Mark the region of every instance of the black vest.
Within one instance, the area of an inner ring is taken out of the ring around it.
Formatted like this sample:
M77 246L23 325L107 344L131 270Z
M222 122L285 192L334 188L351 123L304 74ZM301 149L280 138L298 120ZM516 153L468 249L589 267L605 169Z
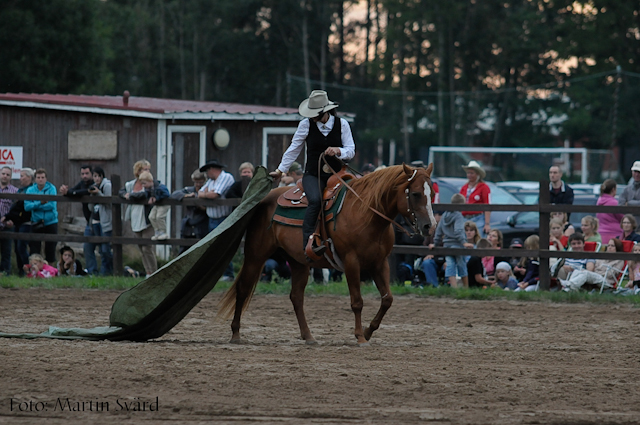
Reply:
M324 136L314 121L309 118L309 133L306 139L307 159L305 167L305 172L314 176L318 177L318 161L321 154L325 151L327 147L342 147L341 132L341 123L340 118L334 116L334 126L327 136ZM341 169L341 163L336 157L326 156L327 161L336 173ZM321 171L321 176L327 176L331 174ZM321 167L325 165L323 160Z

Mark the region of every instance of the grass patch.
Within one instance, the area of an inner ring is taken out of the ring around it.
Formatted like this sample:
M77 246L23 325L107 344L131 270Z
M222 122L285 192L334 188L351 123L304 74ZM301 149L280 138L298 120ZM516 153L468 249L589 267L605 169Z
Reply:
M447 286L438 288L428 287L422 288L400 285L392 285L391 291L394 296L402 296L447 298L463 300L507 300L531 302L578 303L611 304L624 304L634 306L640 306L640 296L622 296L609 293L602 294L583 292L519 292L505 291L498 289L453 289ZM9 276L0 278L0 288L37 288L56 289L65 288L111 290L126 290L141 282L144 278L87 276L83 277L58 277L50 279L37 279ZM307 285L305 293L312 296L317 295L324 295L349 296L348 287L344 280L340 282L330 282L326 284L311 283ZM291 287L289 281L279 282L259 282L254 293L258 294L281 295L286 296L290 293ZM363 296L379 296L377 288L370 283L361 284L361 292ZM217 293L224 292L231 286L231 282L219 281L212 291Z

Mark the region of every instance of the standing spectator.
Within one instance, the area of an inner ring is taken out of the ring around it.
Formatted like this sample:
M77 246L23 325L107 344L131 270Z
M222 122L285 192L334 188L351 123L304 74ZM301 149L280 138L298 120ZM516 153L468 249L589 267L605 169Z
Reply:
M11 251L12 239L0 239L0 275L4 274L9 275L11 271ZM10 184L12 173L11 167L5 166L0 169L0 193L17 193L18 189L14 186ZM13 231L13 227L6 224L6 216L9 212L12 204L12 200L3 198L4 199L0 199L0 217L2 217L2 221L0 221L0 232L6 233L7 232Z
M31 212L31 219L32 223L31 228L32 233L51 234L57 234L58 228L58 222L57 201L47 201L27 200L25 203L25 210ZM35 171L35 185L30 186L27 190L25 194L44 195L57 195L56 187L51 183L47 181L47 175L46 170L41 168ZM56 241L45 241L45 257L48 262L52 264L56 262Z
M81 165L80 170L81 181L71 188L66 185L61 185L59 189L59 193L64 196L73 197L80 197L90 195L89 188L94 184L91 166L87 165ZM98 268L95 253L95 249L98 244L86 241L83 245L83 250L86 263L86 267L88 274L93 274L98 272ZM91 216L92 212L88 203L82 203L82 212L86 220L86 224L84 232L84 237L95 236L91 223Z
M490 204L490 187L482 180L486 177L486 173L477 161L471 161L466 165L461 167L466 171L468 182L462 186L460 192L465 198L467 204ZM466 220L470 220L482 222L481 218L484 214L484 224L482 230L481 236L487 236L490 229L490 219L491 211L486 211L483 213L479 211L463 211L462 214Z
M611 213L597 213L596 216L599 222L599 232L601 236L603 244L608 244L609 239L617 237L619 234L620 223L624 216L623 214ZM602 184L600 190L601 194L597 201L597 205L610 206L617 206L618 202L615 197L617 192L617 185L614 179L607 179Z
M640 235L633 230L637 228L637 223L634 216L631 214L625 214L620 222L620 226L622 230L622 234L620 235L619 239L624 240L633 241L637 243L640 242Z
M295 186L299 180L303 177L304 173L299 163L294 161L289 168L289 171L284 175L282 177L278 187Z
M229 199L242 198L243 195L247 188L249 183L253 177L254 171L254 166L249 162L244 162L239 166L240 179L234 182L226 193L225 197Z
M159 181L154 179L152 174L147 171L143 171L138 178L142 185L147 191L149 195L148 202L152 207L149 214L149 220L154 230L154 236L151 237L151 240L166 240L169 236L166 231L167 227L166 219L170 206L166 205L158 205L158 203L165 199L169 198L170 194L167 187Z
M587 215L582 218L581 223L581 227L585 242L593 242L602 243L602 239L600 234L598 232L599 224L597 218L590 215Z
M95 236L112 237L112 210L109 204L98 203L91 205L92 214L91 219L92 231ZM94 185L89 188L89 191L92 196L107 197L112 197L112 185L110 180L106 178L104 170L100 167L96 166L93 170L93 177ZM109 275L113 274L113 258L111 250L111 245L108 241L100 244L101 265L100 270L101 275Z
M57 276L58 272L56 268L48 264L41 255L36 253L29 256L29 263L23 267L27 277L34 278L51 278Z
M205 207L200 206L187 206L186 211L181 224L181 238L190 239L190 238L201 239L208 233L208 218ZM204 186L206 178L204 174L197 169L191 174L191 178L194 184L175 191L171 194L171 198L180 201L186 198L194 198L198 197L199 190ZM182 247L181 252L185 251L188 247Z
M640 161L635 161L632 167L631 167L633 183L627 186L619 197L619 205L626 206L640 206ZM640 215L635 215L636 224L640 222ZM637 232L640 232L640 228L637 227L633 229Z
M227 167L214 159L209 161L199 169L200 171L206 173L208 180L200 191L198 197L205 199L225 199L226 193L235 181L233 176L229 173L222 170ZM214 230L231 212L231 207L221 205L219 206L207 207L206 211L209 218L209 231Z
M139 160L134 166L134 175L137 174L136 178L127 182L124 188L120 189L119 196L128 200L134 200L138 202L127 206L125 213L125 220L130 220L131 228L136 238L149 239L154 235L154 231L150 224L149 215L152 207L149 203L149 195L138 178L142 173L141 168L137 169L136 165L139 165ZM157 269L157 260L155 255L153 245L138 245L142 255L142 260L146 275L150 277Z
M63 246L59 251L60 255L60 259L57 264L58 276L82 276L87 275L87 272L84 270L80 261L75 258L75 252L71 247L67 246Z
M7 215L0 219L7 227L12 227L19 233L31 233L31 213L24 210L24 200L20 200L13 203ZM40 248L40 242L20 240L16 239L15 244L16 258L19 274L24 276L24 271L23 266L29 263L29 254L27 246L32 253L38 252ZM34 179L35 173L33 169L29 168L23 168L20 173L20 181L21 187L17 193L25 193L28 188L34 184Z
M473 248L473 244L467 242L467 238L464 228L464 219L462 215L459 211L445 211L436 229L434 243L430 247L442 245L446 248ZM446 255L446 261L445 280L447 280L452 288L457 288L457 280L456 275L461 277L464 288L469 288L469 283L466 262L464 256L456 256ZM451 199L451 204L462 204L466 201L461 194L454 194Z
M565 183L562 179L563 174L559 166L554 165L549 168L549 176L550 182L549 186L550 196L550 204L573 204L574 198L574 193L571 187Z

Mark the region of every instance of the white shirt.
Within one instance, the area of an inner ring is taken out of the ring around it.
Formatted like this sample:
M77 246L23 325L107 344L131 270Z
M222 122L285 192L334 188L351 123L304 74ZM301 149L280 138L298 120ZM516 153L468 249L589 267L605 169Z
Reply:
M309 131L310 119L306 118L300 122L296 131L292 138L291 144L284 154L281 162L277 169L286 173L291 165L299 155L306 141ZM340 147L340 154L335 156L342 160L348 160L353 158L355 154L355 145L350 126L346 120L339 118L341 127L341 137L342 147ZM330 115L328 121L324 124L319 121L315 123L322 134L326 137L332 131L336 117Z
M225 171L221 171L220 175L214 180L210 178L200 190L200 192L204 192L204 189L207 188L209 192L214 192L219 195L219 199L226 199L225 197L226 193L235 181L233 175ZM211 218L222 218L227 216L232 212L232 207L227 206L206 207L207 215Z

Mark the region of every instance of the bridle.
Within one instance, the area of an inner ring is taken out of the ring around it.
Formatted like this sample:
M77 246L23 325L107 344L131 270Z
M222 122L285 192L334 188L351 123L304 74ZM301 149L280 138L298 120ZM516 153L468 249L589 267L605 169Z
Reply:
M413 218L413 222L408 223L414 233L413 234L409 233L406 229L395 221L370 206L367 206L371 211L396 226L400 230L410 237L411 237L421 234L417 229L417 218L411 203L409 193L409 184L405 189L405 193L407 201L407 212L410 213ZM333 169L328 163L325 157L324 153L321 153L318 163L319 170L323 160L327 166L343 185L355 195L357 199L364 203L364 201L355 190L342 179ZM416 177L418 169L414 169L412 176L407 180L408 184ZM342 162L338 157L337 159ZM406 222L406 217L404 217Z

